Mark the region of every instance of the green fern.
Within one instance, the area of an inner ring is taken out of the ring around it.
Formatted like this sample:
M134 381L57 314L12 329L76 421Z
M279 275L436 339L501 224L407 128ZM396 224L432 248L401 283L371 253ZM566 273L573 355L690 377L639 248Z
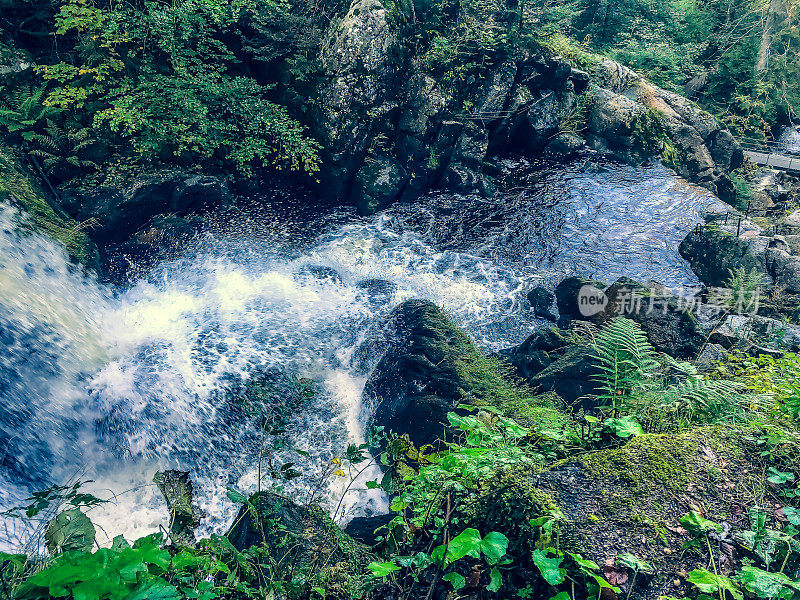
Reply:
M640 327L634 321L621 317L614 319L599 332L594 343L594 355L601 373L593 378L599 389L598 400L611 407L616 416L621 404L630 398L645 392L650 387L657 372L658 364L655 359L655 352Z
M35 88L27 86L13 90L0 106L0 126L6 129L9 133L18 135L26 141L30 141L41 123L54 116L60 111L56 108L43 105L46 86Z
M43 166L47 174L60 179L88 169L99 170L98 165L85 157L85 152L96 142L91 136L90 128L82 128L74 131L60 127L49 119L44 134L34 134L30 140L32 147L31 154L42 160Z

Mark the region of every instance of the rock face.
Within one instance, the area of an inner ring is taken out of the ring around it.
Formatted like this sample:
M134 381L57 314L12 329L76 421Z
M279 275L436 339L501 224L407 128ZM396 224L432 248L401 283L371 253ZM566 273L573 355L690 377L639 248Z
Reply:
M767 276L764 252L770 239L761 235L761 230L744 220L737 238L737 219L730 219L726 225L721 215L714 215L708 218L709 225L696 228L680 243L679 252L690 264L693 270L705 285L717 287L724 286L730 276L730 270L741 267L748 271L755 270Z
M322 80L318 93L319 100L315 131L327 153L323 184L332 195L341 197L349 192L354 178L376 133L376 124L394 109L395 81L399 66L393 55L396 39L387 21L386 10L379 0L355 0L343 19L333 24L324 41L320 56L322 67ZM362 188L378 173L385 180L372 193L362 189L359 193L366 196L357 203L377 206L381 203L381 195L392 189L398 192L400 171L394 166L374 161L361 176Z
M700 109L686 98L660 88L646 81L633 71L614 61L603 57L596 69L594 80L599 86L590 115L588 140L590 147L625 160L630 160L647 153L664 149L663 141L672 146L666 154L682 176L710 190L730 204L735 200L735 190L727 172L740 166L744 158L742 149L727 129L723 128L710 114Z
M800 256L792 253L792 249L786 239L780 236L776 236L769 243L765 253L766 270L773 278L776 284L784 285L786 290L792 293L800 293Z
M72 219L60 209L56 202L50 199L36 182L36 180L11 149L0 144L0 202L6 202L28 214L30 218L29 223L40 232L63 244L71 259L92 270L99 270L100 264L98 249L77 221Z
M403 303L392 312L387 325L388 347L366 384L363 395L368 424L382 426L399 434L406 434L417 447L432 442L445 434L446 414L461 403L498 405L507 400L516 398L519 392L516 386L506 378L505 370L499 361L483 356L451 319L432 303L421 300L411 300Z
M232 198L227 185L216 177L195 175L169 171L145 175L121 187L105 187L87 195L74 193L65 197L64 206L76 219L93 222L92 236L99 245L106 246L123 242L145 225L153 216L168 214L180 216L193 212L198 212L215 207L222 207Z

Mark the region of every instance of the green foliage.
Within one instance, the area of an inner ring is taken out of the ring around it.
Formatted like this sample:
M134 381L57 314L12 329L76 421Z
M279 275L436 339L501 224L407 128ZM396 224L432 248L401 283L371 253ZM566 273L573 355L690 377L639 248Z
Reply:
M599 368L602 372L596 379L599 391L598 399L609 405L615 413L624 401L640 393L652 377L657 367L653 350L642 330L634 321L621 317L614 319L599 332L594 344L595 357Z
M0 90L0 127L5 128L14 137L18 136L23 140L29 141L46 121L54 117L60 112L57 108L45 105L44 101L46 89L45 84L36 88L27 85L23 85L2 95L4 90Z

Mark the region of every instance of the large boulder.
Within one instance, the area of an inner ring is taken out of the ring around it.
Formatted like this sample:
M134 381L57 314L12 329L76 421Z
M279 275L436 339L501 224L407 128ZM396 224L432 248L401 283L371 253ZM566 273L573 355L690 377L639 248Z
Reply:
M363 400L368 425L378 425L399 434L407 434L412 442L418 446L433 442L445 433L446 414L460 403L499 406L520 397L521 391L507 376L507 368L497 359L483 356L463 331L442 311L431 302L420 300L411 300L403 303L391 313L387 327L388 346L365 385Z
M792 249L786 239L780 236L776 236L769 243L765 253L766 270L773 278L776 284L784 286L786 290L792 293L800 293L800 255L792 254Z
M742 166L744 159L743 150L730 133L713 116L682 96L655 86L630 69L612 60L605 58L600 60L595 70L594 79L601 89L597 93L589 120L590 144L596 149L623 158L630 157L635 158L647 152L659 151L662 141L672 147L663 146L672 164L682 176L710 190L730 204L735 200L735 189L727 172ZM641 148L635 153L637 143Z
M562 356L552 362L539 372L526 380L533 389L542 392L554 392L570 406L580 402L583 407L589 409L595 407L591 397L598 393L599 389L595 379L601 372L595 360L592 345L588 343L581 343L567 347Z
M712 215L708 219L708 225L698 227L689 233L679 246L680 255L687 260L695 273L705 285L716 287L724 286L730 277L730 271L742 267L748 272L754 270L767 276L764 252L770 239L760 234L760 230L748 221L743 220L737 237L738 219L732 218L726 223L722 215Z

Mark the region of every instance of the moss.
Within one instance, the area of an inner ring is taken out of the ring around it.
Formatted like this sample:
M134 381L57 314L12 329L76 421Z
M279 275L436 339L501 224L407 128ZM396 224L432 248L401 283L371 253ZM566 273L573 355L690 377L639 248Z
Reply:
M543 516L561 514L559 507L550 494L538 488L531 471L524 468L510 468L500 470L482 484L481 490L476 499L466 510L468 520L480 531L499 531L509 538L509 553L516 556L526 556L538 545L550 545L541 538L550 534L532 526L529 521Z
M83 229L84 225L72 220L48 202L42 190L34 183L30 174L24 169L11 150L0 145L0 202L6 201L29 214L29 221L20 222L22 227L30 227L49 236L63 245L71 259L93 270L99 269L99 258L97 249Z
M627 485L630 491L636 493L649 493L656 486L672 491L685 489L697 474L697 457L699 445L703 443L716 450L730 452L736 447L736 442L727 431L720 428L706 428L679 435L661 434L648 434L636 437L621 448L596 452L583 457L579 460L594 477L618 480Z

